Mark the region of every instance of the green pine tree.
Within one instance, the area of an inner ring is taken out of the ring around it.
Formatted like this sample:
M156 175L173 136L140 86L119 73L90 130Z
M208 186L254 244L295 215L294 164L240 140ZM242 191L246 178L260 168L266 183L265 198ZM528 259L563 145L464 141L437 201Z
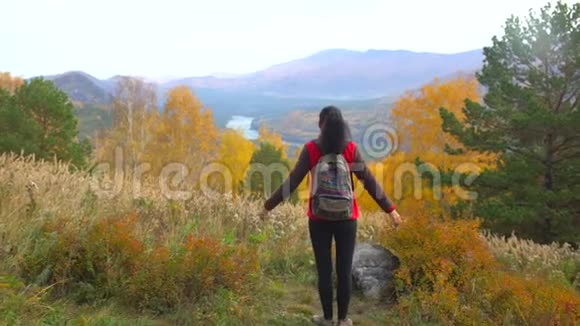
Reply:
M45 159L54 159L70 162L78 168L86 166L86 161L91 148L88 140L78 141L77 136L78 132L77 125L77 119L74 113L74 109L66 94L58 89L53 83L42 78L35 78L26 82L11 95L7 91L0 90L0 148L0 152L9 152L22 153L26 155L33 154L38 158Z
M474 214L483 218L486 226L499 233L508 234L513 231L520 236L543 242L560 241L577 242L580 238L580 4L569 5L560 2L554 5L547 4L538 14L531 13L524 21L514 17L507 20L505 27L505 34L501 39L494 37L492 46L484 48L485 62L477 78L487 91L483 105L468 100L464 109L465 120L461 121L453 114L443 108L439 111L443 119L443 130L457 137L468 149L498 154L497 168L485 170L474 183L473 188L478 194L478 199L474 206Z
M15 97L5 90L0 88L0 153L5 152L12 152L20 154L21 152L26 154L39 152L39 147L35 140L39 138L40 130L37 124L30 120L24 111L19 109L16 104Z

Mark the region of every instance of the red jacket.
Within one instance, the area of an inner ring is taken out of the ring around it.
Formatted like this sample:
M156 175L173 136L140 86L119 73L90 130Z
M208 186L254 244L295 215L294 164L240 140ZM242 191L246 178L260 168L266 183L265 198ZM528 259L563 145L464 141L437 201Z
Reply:
M321 156L320 150L316 144L317 140L313 140L306 143L301 153L295 166L285 181L271 196L264 204L265 210L272 210L280 203L291 195L309 172L311 172ZM362 181L365 189L369 194L385 212L390 213L395 209L395 205L388 199L379 183L376 180L366 165L355 143L351 141L346 144L343 154L348 162L351 164L351 171L358 179ZM360 215L360 211L355 197L353 204L353 219L357 219ZM319 220L312 213L310 199L307 214L312 220Z

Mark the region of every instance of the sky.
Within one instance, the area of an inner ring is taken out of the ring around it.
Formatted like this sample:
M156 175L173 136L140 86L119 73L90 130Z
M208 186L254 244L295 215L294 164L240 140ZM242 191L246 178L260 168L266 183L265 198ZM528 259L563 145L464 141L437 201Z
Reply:
M200 76L218 73L247 73L263 69L272 65L308 56L322 50L340 48L364 51L369 49L408 50L421 52L454 53L490 46L493 35L501 35L505 21L510 15L525 16L531 8L540 9L549 0L382 0L242 0L159 0L155 1L143 0L0 0L0 69L22 77L56 74L72 70L81 70L102 79L118 75L131 75L160 79L189 76Z

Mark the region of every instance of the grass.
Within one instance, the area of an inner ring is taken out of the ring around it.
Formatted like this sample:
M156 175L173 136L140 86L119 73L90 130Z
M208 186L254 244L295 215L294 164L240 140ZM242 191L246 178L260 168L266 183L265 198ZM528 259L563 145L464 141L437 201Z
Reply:
M509 237L501 237L488 233L484 234L491 250L498 259L510 270L517 273L527 275L531 277L540 277L554 280L560 283L574 288L580 292L580 252L567 244L562 245L557 243L553 243L548 245L535 243L529 240L519 239L513 235Z
M212 197L197 194L187 201L169 201L153 186L144 187L142 196L135 199L128 186L113 196L105 192L96 191L93 185L103 179L81 172L72 172L65 165L0 154L0 324L11 325L310 325L310 315L321 312L316 287L315 267L303 207L285 204L277 208L266 222L259 219L260 203L247 198L218 194ZM471 306L469 311L485 319L487 315L500 314L508 321L528 319L512 319L519 302L575 302L578 297L578 252L569 247L541 246L514 238L506 239L482 235L487 249L497 258L512 285L512 292L503 294L501 286L494 290L492 298L502 295L506 298L496 312L489 307ZM390 305L365 299L355 292L351 306L351 318L360 325L431 325L446 322L436 318L416 293L410 293L403 304ZM365 214L360 218L359 241L380 241L389 225L381 214ZM545 289L562 285L570 291L530 293L531 284L510 275L538 280ZM259 267L240 258L258 256ZM404 250L421 249L414 244ZM201 282L202 286L192 287L192 282ZM413 232L408 232L408 239L414 239ZM141 275L141 283L136 282L136 275ZM234 252L244 249L237 257ZM192 292L182 291L191 286ZM197 249L188 251L186 245Z
M291 321L295 321L302 325L311 325L310 318L313 314L320 314L321 310L317 291L315 286L309 286L294 280L277 280L270 283L269 295L276 298L277 303L275 312L270 322L279 325L294 325ZM384 313L394 308L384 303L373 302L363 298L360 294L354 293L352 299L350 309L350 317L361 325L379 325L392 324L398 322L395 314ZM336 303L335 305L335 315L336 313Z
M90 305L80 305L63 300L51 300L46 297L34 299L24 293L7 296L3 296L0 302L2 322L8 325L28 325L32 324L53 325L203 325L310 325L311 314L320 313L318 297L315 287L304 284L293 278L272 278L265 281L264 286L243 311L252 313L245 321L235 317L234 309L236 297L227 292L221 292L211 299L196 307L183 307L176 312L158 317L149 315L145 317L135 312L131 312L113 303L98 306ZM355 293L351 305L351 317L362 325L380 325L396 322L396 316L384 313L393 307L377 302L369 302Z

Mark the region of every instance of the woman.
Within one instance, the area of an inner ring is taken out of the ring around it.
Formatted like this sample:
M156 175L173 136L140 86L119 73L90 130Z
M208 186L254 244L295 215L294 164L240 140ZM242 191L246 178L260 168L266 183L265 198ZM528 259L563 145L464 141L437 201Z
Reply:
M352 202L351 218L339 221L329 221L313 214L312 193L311 189L308 212L309 222L309 231L314 253L318 275L318 289L324 315L315 315L312 319L317 325L332 325L333 315L332 263L331 256L332 238L334 237L336 244L337 299L338 309L338 325L352 325L352 320L347 317L351 293L351 274L353 254L356 240L357 220L360 214L355 197ZM319 115L319 122L320 134L318 138L307 143L302 150L297 163L284 183L264 204L264 214L273 209L293 192L301 182L308 172L313 170L321 156L328 153L341 153L350 165L350 172L354 173L363 183L365 188L384 211L390 215L397 226L401 222L401 218L395 209L395 205L390 202L364 162L360 153L355 143L351 141L349 129L343 118L340 110L332 106L323 108Z

